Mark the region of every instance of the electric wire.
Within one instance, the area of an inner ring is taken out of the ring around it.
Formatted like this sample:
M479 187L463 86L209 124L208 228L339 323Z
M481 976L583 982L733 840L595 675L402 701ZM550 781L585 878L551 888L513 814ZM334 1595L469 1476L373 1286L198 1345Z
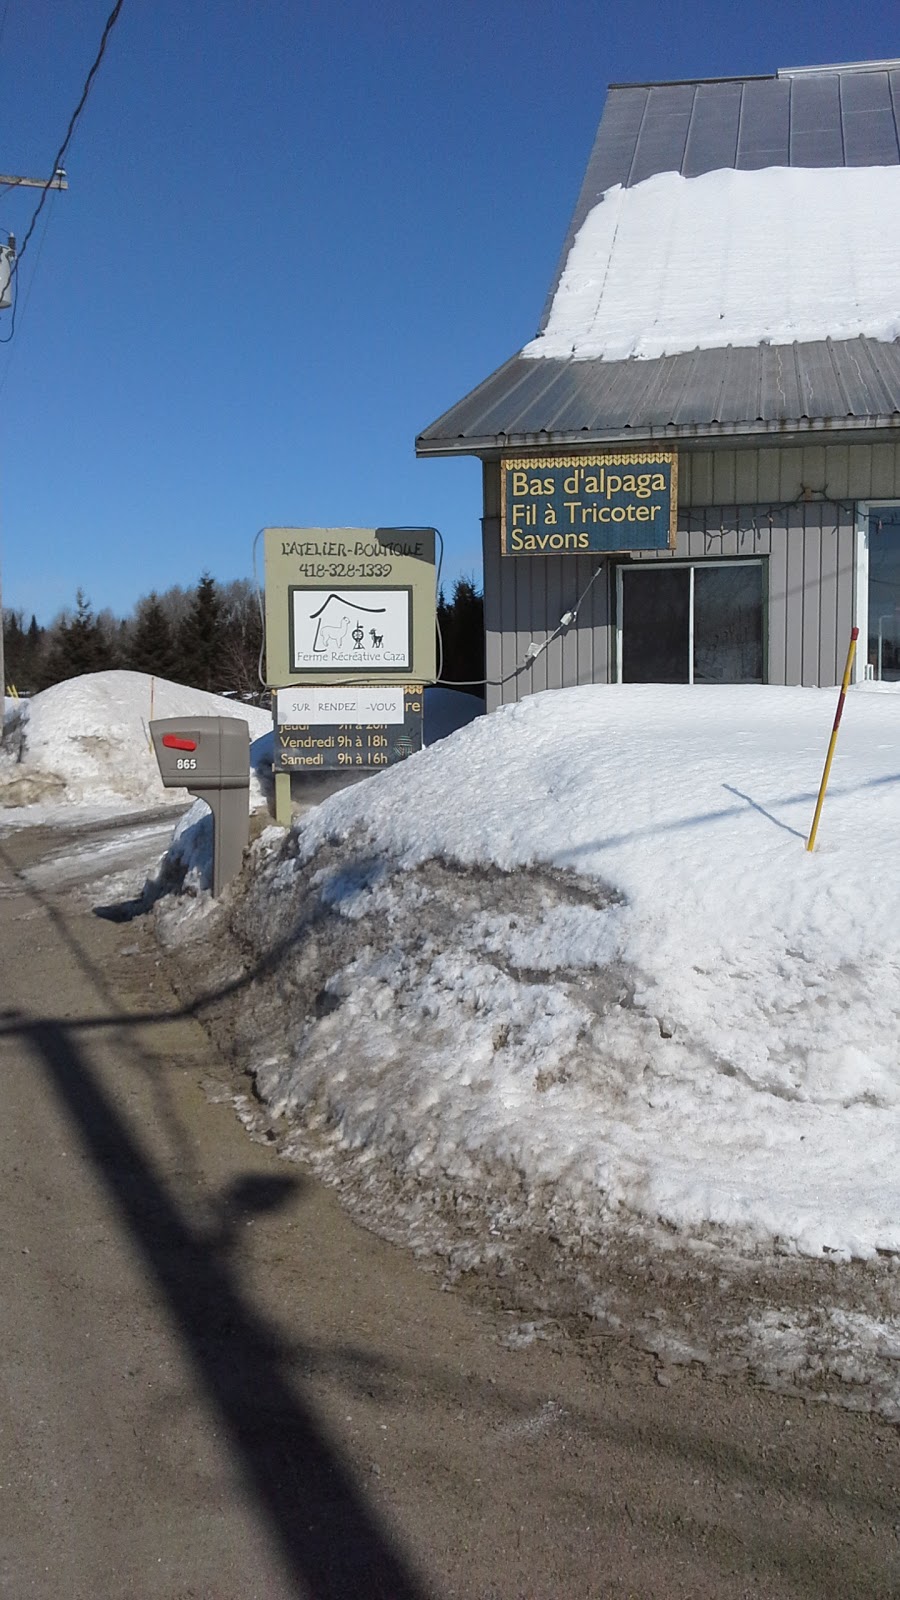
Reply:
M446 680L441 675L441 667L439 667L437 682L443 686L456 687L476 687L482 684L493 687L499 687L519 676L534 664L553 641L572 626L577 617L579 609L594 583L604 570L602 564L597 568L571 610L564 613L556 627L539 646L530 647L525 659L499 679L486 678L473 680ZM440 641L440 627L438 623L438 637Z
M596 569L572 608L564 613L556 627L539 646L533 648L523 661L501 678L493 679L485 677L469 680L448 680L443 677L443 641L438 612L445 549L443 537L439 529L397 526L390 529L390 533L433 532L438 542L438 556L435 581L437 656L436 686L459 688L489 686L499 688L529 669L550 644L573 624L587 595L604 570L602 562ZM258 676L262 687L269 688L262 668L265 650L265 625L264 594L258 571L258 544L266 529L260 528L255 536L252 548L252 565L262 628L262 638L258 661ZM359 682L359 674L351 678L335 679L329 687L350 687Z
M574 624L583 603L594 584L605 570L603 562L599 564L569 612L564 612L556 627L539 646L530 647L525 659L500 678L481 678L469 680L448 680L443 677L443 641L437 613L437 602L440 597L440 582L444 556L444 542L440 530L433 528L440 548L436 572L436 626L438 647L436 685L455 688L488 686L501 687L530 668L554 640ZM766 516L760 520L755 514L750 520L753 532L759 530L759 520L772 522L774 512L794 510L805 504L830 503L849 513L856 511L854 504L828 496L827 492L802 489L792 501L765 503ZM259 581L257 566L257 546L264 530L260 529L253 542L253 567L264 636L265 628L263 591ZM703 508L687 507L685 512L689 528L693 517L703 517ZM357 675L352 678L334 681L332 687L349 687L359 682ZM262 670L265 642L263 636L258 667L260 682L267 688ZM724 522L716 537L735 530L725 529ZM396 532L423 531L409 528L396 528Z
M88 98L94 78L104 57L109 37L118 19L125 0L117 0L107 19L96 56L85 81L80 98L70 119L65 136L55 158L51 175L42 188L40 198L25 234L12 270L12 276L17 275L18 269L33 233L54 179L62 167L64 158L79 118Z

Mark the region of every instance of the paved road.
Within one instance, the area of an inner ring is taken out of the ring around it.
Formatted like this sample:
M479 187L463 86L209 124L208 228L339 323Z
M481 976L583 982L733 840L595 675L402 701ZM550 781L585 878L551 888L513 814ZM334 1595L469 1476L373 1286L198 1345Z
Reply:
M374 1600L744 1600L877 1600L900 1593L897 1433L864 1418L687 1372L664 1388L650 1358L613 1339L524 1343L503 1312L475 1308L397 1250L352 1225L329 1192L246 1137L227 1104L210 1104L208 1083L224 1076L198 1023L180 1013L147 928L93 915L106 887L85 888L100 869L133 865L156 840L151 820L142 839L130 830L97 838L0 830L0 1594L16 1600L281 1600L285 1596Z

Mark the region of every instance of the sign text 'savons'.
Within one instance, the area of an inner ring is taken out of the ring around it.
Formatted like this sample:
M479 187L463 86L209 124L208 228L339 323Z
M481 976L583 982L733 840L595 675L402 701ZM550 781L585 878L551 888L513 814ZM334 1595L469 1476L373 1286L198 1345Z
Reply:
M504 555L607 553L672 548L675 543L677 515L677 455L673 452L629 452L583 455L505 459L501 462L501 548Z

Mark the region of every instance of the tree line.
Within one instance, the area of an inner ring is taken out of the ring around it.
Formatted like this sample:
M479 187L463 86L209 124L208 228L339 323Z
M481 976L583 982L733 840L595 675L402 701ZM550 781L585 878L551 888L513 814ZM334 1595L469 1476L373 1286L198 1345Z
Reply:
M141 597L130 616L121 620L107 609L95 614L89 598L79 588L74 610L64 610L47 626L40 626L33 614L27 624L21 611L3 610L4 671L8 685L24 697L81 674L113 669L131 669L217 693L231 693L245 700L260 699L264 691L259 675L263 631L258 592L247 579L221 585L207 572L191 590L178 587ZM443 679L475 681L471 692L478 693L484 677L483 601L472 579L456 580L449 601L442 591L437 609L443 644Z
M108 609L95 614L89 598L78 589L74 611L64 610L45 628L32 616L27 626L22 612L5 609L3 617L6 682L24 696L82 674L117 668L136 670L200 688L251 696L261 689L258 672L262 630L257 593L246 579L220 586L207 572L191 590L177 587L141 598L130 616L120 620Z

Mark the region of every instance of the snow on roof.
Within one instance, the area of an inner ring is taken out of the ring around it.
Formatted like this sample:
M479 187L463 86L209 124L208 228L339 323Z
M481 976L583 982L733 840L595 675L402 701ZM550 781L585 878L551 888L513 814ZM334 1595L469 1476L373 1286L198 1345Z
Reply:
M655 357L702 348L868 337L888 341L900 336L900 166L884 167L721 169L688 179L675 171L658 174L628 189L618 184L607 190L585 219L573 243L542 334L523 349L525 357L587 360Z

